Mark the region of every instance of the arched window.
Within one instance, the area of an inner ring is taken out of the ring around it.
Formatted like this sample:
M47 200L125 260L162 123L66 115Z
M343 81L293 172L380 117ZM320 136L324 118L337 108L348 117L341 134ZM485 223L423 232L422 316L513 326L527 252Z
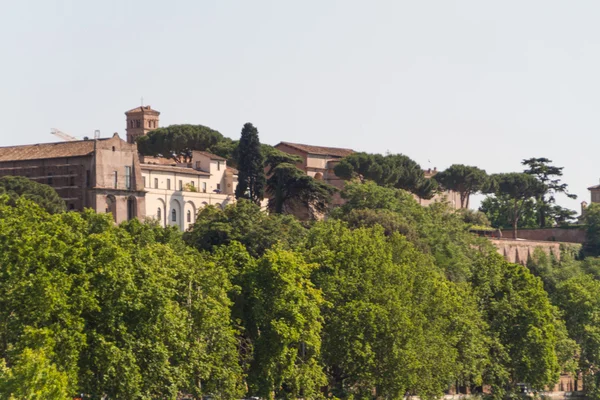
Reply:
M189 209L187 212L187 222L190 223L191 223L191 212Z
M160 206L157 210L157 218L160 222L161 218L161 210Z
M172 209L172 222L176 222L177 220L177 213L175 209Z

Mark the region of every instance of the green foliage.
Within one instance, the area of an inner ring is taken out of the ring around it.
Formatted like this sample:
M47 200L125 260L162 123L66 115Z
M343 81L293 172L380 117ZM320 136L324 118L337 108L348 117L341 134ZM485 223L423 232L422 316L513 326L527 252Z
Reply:
M589 255L596 256L600 256L600 204L592 203L586 209L584 215L584 221L587 226L586 237L586 241L584 245L584 251Z
M456 212L461 216L463 221L467 224L472 226L483 227L491 227L491 224L487 216L484 212L476 210L468 209L461 209Z
M197 150L208 151L229 159L232 157L235 146L231 139L225 137L217 131L202 125L172 125L167 127L155 129L146 135L141 136L137 139L138 149L142 154L150 156L160 156L172 159L180 163L184 163L191 162L193 150Z
M539 196L544 192L545 188L543 184L532 175L524 173L503 173L499 174L495 174L490 177L490 184L487 191L493 192L497 195L504 195L511 203L510 219L513 230L513 237L517 239L517 232L519 221L522 216L523 209L527 201Z
M334 168L335 174L342 179L349 180L356 178L371 180L382 186L388 187L392 187L409 191L424 199L429 199L433 197L437 189L437 183L433 180L427 179L420 165L405 155L399 154L394 155L390 154L385 156L378 154L354 153L342 159Z
M486 215L492 227L502 229L511 229L513 221L512 216L514 209L514 200L507 196L502 194L489 196L482 200L479 210ZM538 226L537 211L535 207L536 203L533 199L529 199L519 201L520 212L519 221L520 228L535 228Z
M598 365L600 365L600 296L600 282L588 275L581 274L558 284L555 296L556 302L563 311L566 324L569 334L581 347L581 354L579 360L579 366L581 370L586 372L585 385L588 396L595 399L600 397L600 383Z
M237 360L235 332L229 322L230 302L227 296L229 285L226 271L205 260L195 251L186 247L160 228L142 225L136 221L117 228L106 215L66 213L50 215L34 204L21 199L12 207L0 203L0 321L0 357L4 358L13 376L22 376L40 367L52 373L55 365L60 383L65 376L69 393L85 392L98 398L104 395L114 398L175 398L178 392L209 394L222 398L232 398L240 394L241 373ZM44 353L48 363L42 357L43 344L53 349Z
M471 195L485 190L489 184L489 180L486 171L473 166L467 166L460 164L453 164L445 170L438 173L433 178L439 183L441 187L447 190L451 190L459 193L461 202L461 208L469 208L469 200Z
M481 257L473 270L472 284L492 333L491 363L487 373L487 382L492 385L495 393L502 394L505 387L513 387L520 382L527 382L534 388L541 389L556 382L560 369L559 361L556 352L558 341L555 322L556 312L543 288L542 283L524 267L506 262L498 255L491 254L486 257Z
M268 204L268 207L271 212L279 214L292 214L299 211L308 210L309 216L314 218L319 214L324 214L327 210L332 197L336 190L335 188L321 181L308 176L294 165L287 163L280 163L270 170L270 176L267 180L267 192L270 196Z
M68 386L68 378L66 374L58 370L56 366L49 360L44 349L33 350L29 348L25 348L15 359L13 366L10 368L6 368L3 360L0 359L0 398L11 400L23 399L34 400L64 400L69 397Z
M485 326L466 287L448 282L430 260L397 234L386 239L381 228L351 230L339 222L318 223L310 232L307 248L310 261L318 264L319 268L315 273L315 282L331 305L324 310L325 325L323 339L324 358L333 392L338 397L370 398L371 391L376 389L376 398L400 398L408 391L428 398L441 395L450 381L459 381L463 384L480 384L482 366L486 364L485 340L482 334ZM453 314L456 319L449 320L444 316Z
M246 198L257 204L264 198L264 192L266 183L264 157L258 135L258 130L250 123L246 123L242 129L241 136L238 146L237 153L238 182L235 193L237 199Z
M586 379L590 396L600 397L597 367L600 363L600 259L576 260L577 250L565 248L560 260L536 249L526 268L504 261L488 241L469 232L474 224L485 224L483 215L466 210L456 211L443 202L421 207L409 191L358 179L345 185L342 195L346 203L330 212L326 221L302 224L290 215L268 214L246 198L222 210L210 206L201 210L194 225L187 233L133 220L116 227L109 217L91 212L50 214L29 199L0 196L0 398L65 398L84 392L93 398L174 399L182 397L228 399L252 396L274 399L320 398L359 399L393 399L415 394L426 400L439 397L453 385L463 389L491 386L495 398L513 394L522 381L537 389L555 383L559 372L593 371ZM283 208L292 204L309 204L314 199L299 190L315 183L294 166L298 159L265 145L260 147L273 177L290 176L278 190L286 196ZM600 212L591 205L588 216L591 252L596 234L600 239Z
M551 214L559 218L559 223L573 219L577 212L566 209L554 204L556 200L555 195L560 192L572 199L576 199L578 196L568 193L567 184L561 182L558 177L562 176L563 167L556 167L549 164L553 161L546 158L532 158L521 161L523 165L527 166L526 173L536 177L543 186L543 191L536 198L539 227L544 228L547 222L547 215Z
M249 331L254 343L255 354L248 378L250 388L249 392L265 398L289 399L318 397L320 388L327 383L319 360L321 344L320 336L322 325L320 310L322 302L320 291L315 289L310 279L311 270L315 267L305 262L299 255L277 248L268 251L260 258L251 274L252 295L248 299L252 304L252 311L249 320Z
M47 185L38 183L27 178L18 176L5 176L0 178L0 195L5 194L9 196L9 204L15 205L18 198L23 197L36 203L50 213L58 213L66 211L66 206L64 202L53 188Z
M284 248L294 249L305 234L305 230L296 219L290 216L268 214L260 210L260 207L244 199L240 199L237 203L227 206L224 211L209 205L202 209L199 213L193 226L184 234L184 238L187 243L199 250L213 251L216 246L226 245L236 241L244 245L249 253L255 257L263 256L264 252L277 243L281 244Z

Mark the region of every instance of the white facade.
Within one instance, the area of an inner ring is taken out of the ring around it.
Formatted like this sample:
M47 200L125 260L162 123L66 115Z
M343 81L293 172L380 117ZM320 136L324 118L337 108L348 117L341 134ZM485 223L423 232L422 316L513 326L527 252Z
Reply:
M195 222L197 213L204 207L208 205L213 205L223 208L228 204L235 202L235 188L237 184L237 171L227 167L225 159L208 153L194 151L192 163L185 165L177 165L164 159L150 158L146 157L141 165L142 174L146 195L146 217L157 220L161 226L175 225L181 230L186 230Z

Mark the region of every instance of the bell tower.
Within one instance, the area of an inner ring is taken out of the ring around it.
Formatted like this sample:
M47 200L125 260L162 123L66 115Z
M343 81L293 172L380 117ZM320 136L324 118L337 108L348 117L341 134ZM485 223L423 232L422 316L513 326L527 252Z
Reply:
M126 118L126 135L128 143L135 143L136 139L140 136L146 135L150 131L159 127L159 118L160 112L152 109L150 105L138 107L125 112Z

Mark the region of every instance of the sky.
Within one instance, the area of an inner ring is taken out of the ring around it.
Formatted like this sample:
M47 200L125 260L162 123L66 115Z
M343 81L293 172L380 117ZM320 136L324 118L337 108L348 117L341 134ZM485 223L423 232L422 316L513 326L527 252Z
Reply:
M600 107L600 2L592 0L565 1L397 0L238 0L104 1L7 0L0 2L0 112L2 123L0 146L56 141L49 131L54 127L76 137L91 136L97 128L105 138L115 132L125 137L125 111L144 103L160 111L160 126L188 123L206 125L232 138L238 138L244 122L252 122L259 129L261 141L272 145L282 141L347 148L370 153L404 153L425 167L443 169L454 163L479 166L489 173L521 171L523 158L546 157L564 168L564 180L579 198L572 201L561 196L559 204L579 211L581 200L589 201L588 187L599 183Z

